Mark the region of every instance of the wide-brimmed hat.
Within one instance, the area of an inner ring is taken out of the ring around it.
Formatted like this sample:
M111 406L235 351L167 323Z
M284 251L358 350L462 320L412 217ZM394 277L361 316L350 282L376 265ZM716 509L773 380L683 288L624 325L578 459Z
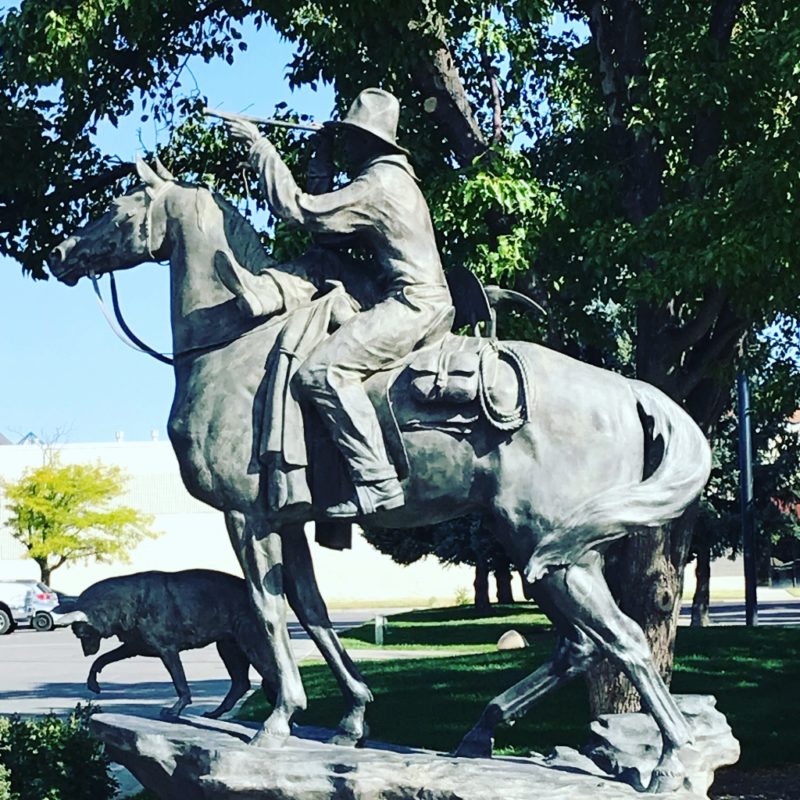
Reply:
M354 128L364 131L376 137L391 147L394 151L408 156L410 152L396 143L396 135L400 108L399 101L389 92L375 88L367 88L359 93L343 120L324 123L328 127Z

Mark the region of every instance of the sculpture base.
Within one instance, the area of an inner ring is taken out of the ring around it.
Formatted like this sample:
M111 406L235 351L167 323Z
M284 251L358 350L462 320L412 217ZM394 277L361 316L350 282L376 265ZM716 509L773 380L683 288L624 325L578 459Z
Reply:
M299 727L284 747L270 751L247 745L256 728L249 724L192 717L176 723L119 714L96 714L92 719L92 729L104 743L111 758L127 767L143 785L164 800L234 800L367 800L415 798L430 800L494 800L500 796L506 800L570 800L584 796L597 800L630 800L641 796L635 789L605 772L588 757L568 748L561 748L549 759L534 753L530 758L498 757L491 759L456 758L442 753L371 743L358 750L324 743L330 731ZM605 722L605 735L596 744L608 759L610 743L619 731L611 716L611 723ZM683 800L706 800L705 790L692 789L671 795L648 795L652 797L679 797ZM618 772L625 772L631 753L618 759ZM635 726L638 734L648 726ZM629 718L624 729L630 732ZM627 718L645 715L619 715Z

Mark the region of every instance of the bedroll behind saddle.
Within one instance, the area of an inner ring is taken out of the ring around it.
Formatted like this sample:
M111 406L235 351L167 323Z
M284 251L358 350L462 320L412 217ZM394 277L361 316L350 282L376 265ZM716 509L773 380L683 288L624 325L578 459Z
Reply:
M446 406L475 405L473 417L483 416L494 428L504 431L515 431L528 419L530 388L524 360L518 356L512 345L484 338L449 335L440 345L420 352L407 367L408 394L417 406L436 405L442 406L437 416L441 417Z

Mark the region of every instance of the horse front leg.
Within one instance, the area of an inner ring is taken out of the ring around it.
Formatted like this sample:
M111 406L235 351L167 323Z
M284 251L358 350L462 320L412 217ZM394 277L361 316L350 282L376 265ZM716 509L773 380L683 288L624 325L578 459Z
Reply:
M311 555L303 527L298 525L284 530L283 540L285 564L288 575L286 590L289 603L303 627L322 654L330 668L346 701L346 709L331 743L354 746L366 738L367 732L365 713L367 703L372 701L373 696L357 668L341 644L328 615L326 606L316 582Z
M226 523L247 583L251 604L262 625L264 636L272 654L275 671L276 695L273 711L250 743L266 747L281 746L290 735L291 720L296 711L306 709L306 697L291 647L287 624L282 555L281 531L273 530L264 517L236 512L226 512Z

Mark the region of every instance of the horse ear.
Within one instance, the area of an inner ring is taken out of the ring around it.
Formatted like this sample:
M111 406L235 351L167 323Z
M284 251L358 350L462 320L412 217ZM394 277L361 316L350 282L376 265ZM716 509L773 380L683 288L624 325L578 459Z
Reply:
M166 181L175 181L175 177L163 164L158 157L155 157L155 170L159 177L160 177Z
M136 171L147 187L156 188L160 187L166 182L140 157L136 157Z

